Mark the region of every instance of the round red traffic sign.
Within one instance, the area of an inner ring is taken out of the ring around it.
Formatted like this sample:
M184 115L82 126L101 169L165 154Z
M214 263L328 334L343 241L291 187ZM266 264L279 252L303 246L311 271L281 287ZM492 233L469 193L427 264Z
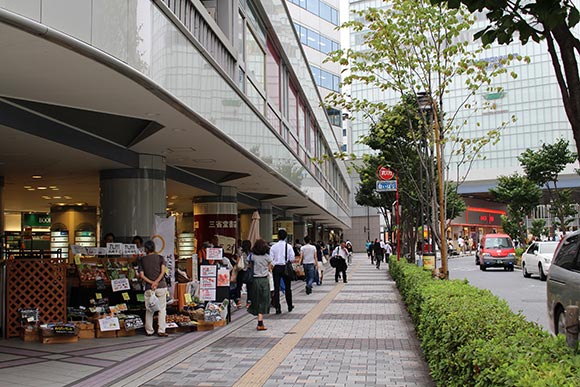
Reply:
M393 171L386 167L380 166L377 171L377 177L381 180L391 180L395 175L395 173Z

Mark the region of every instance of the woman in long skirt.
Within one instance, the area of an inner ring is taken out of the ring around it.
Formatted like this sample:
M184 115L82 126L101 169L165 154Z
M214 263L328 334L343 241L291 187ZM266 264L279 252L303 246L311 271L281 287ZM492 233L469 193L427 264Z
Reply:
M257 316L258 319L257 330L263 331L267 329L263 323L263 314L269 314L270 304L270 289L268 277L268 273L272 271L272 260L268 253L270 248L265 240L259 238L255 243L252 249L250 264L253 271L253 281L251 285L252 302L249 308L247 309L250 314Z

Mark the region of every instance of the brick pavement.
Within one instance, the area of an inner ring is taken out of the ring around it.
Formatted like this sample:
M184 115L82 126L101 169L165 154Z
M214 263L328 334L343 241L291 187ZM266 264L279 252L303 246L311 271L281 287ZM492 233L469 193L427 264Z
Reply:
M429 387L434 385L425 362L412 324L394 284L383 267L379 270L370 264L365 254L357 254L349 271L349 284L327 281L320 287L315 287L312 295L306 295L302 284L295 285L295 310L289 314L283 306L283 315L267 315L264 321L269 330L262 332L255 331L255 318L242 318L232 324L227 334L174 363L172 367L156 373L154 369L144 369L141 378L134 375L133 382L117 385L169 386L232 386L239 382L244 385L263 385L269 387L300 386L406 386Z

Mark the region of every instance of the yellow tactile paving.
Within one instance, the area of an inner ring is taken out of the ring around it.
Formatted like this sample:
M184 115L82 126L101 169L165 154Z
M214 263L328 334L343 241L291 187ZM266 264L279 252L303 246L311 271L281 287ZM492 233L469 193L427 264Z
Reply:
M270 351L241 377L234 385L234 387L254 387L264 385L278 367L295 347L307 332L323 313L331 302L340 292L344 288L344 283L340 283L330 292L302 319L291 330L294 334L284 336ZM352 271L355 272L361 264L360 262Z

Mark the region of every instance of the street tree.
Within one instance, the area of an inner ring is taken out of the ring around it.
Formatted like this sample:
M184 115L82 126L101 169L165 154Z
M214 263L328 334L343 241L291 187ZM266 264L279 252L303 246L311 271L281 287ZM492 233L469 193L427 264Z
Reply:
M527 235L525 219L540 202L542 196L542 192L538 185L528 179L526 176L515 173L509 176L499 176L498 179L497 187L488 190L494 195L495 199L507 204L507 215L502 217L502 226L505 232L513 238L518 240L523 247L526 243Z
M553 144L543 144L538 150L534 151L528 148L518 158L529 180L546 189L550 200L550 210L556 219L555 224L565 233L568 228L568 224L572 221L572 217L576 212L573 207L572 194L571 189L563 189L558 187L558 179L559 175L566 167L566 166L575 162L577 158L577 154L569 150L569 142L563 139L559 139Z
M428 205L433 209L431 223L439 226L434 233L434 241L441 247L443 268L446 271L446 243L442 243L445 226L445 186L448 182L445 156L458 157L460 162L470 167L484 145L499 140L499 130L508 124L503 122L499 128L478 131L479 135L465 135L464 130L469 123L465 120L457 120L458 112L470 109L474 111L494 108L492 103L479 104L477 96L484 92L502 91L492 85L492 81L497 75L508 73L507 64L515 57L511 55L497 63L491 63L478 59L484 47L473 50L466 41L461 39L461 34L471 28L475 19L465 8L449 9L444 6L432 6L428 0L391 0L386 8L370 8L354 12L353 20L342 24L340 28L349 28L358 36L362 36L362 50L344 49L331 53L327 60L340 64L349 70L342 79L342 87L357 84L378 89L386 96L381 101L354 97L345 92L331 94L326 102L332 106L339 106L368 122L376 123L388 107L387 97L396 102L411 96L415 104L405 104L408 117L418 117L422 131L412 131L415 149L427 188L424 192L430 201ZM465 98L453 105L445 99L454 83L463 85ZM466 177L458 178L460 184Z
M470 12L484 12L490 24L476 33L474 37L481 40L483 44L489 44L497 41L500 44L509 44L515 39L519 39L522 44L527 44L531 40L537 43L542 40L546 41L551 60L560 90L566 114L571 125L578 155L580 155L580 77L577 57L580 53L580 40L574 29L580 21L580 13L572 0L541 0L529 1L507 0L430 0L434 4L444 4L453 8L461 8L466 5Z
M548 233L546 227L546 221L543 219L534 219L532 222L530 229L530 233L537 239L540 239L542 235L546 235L547 237Z

